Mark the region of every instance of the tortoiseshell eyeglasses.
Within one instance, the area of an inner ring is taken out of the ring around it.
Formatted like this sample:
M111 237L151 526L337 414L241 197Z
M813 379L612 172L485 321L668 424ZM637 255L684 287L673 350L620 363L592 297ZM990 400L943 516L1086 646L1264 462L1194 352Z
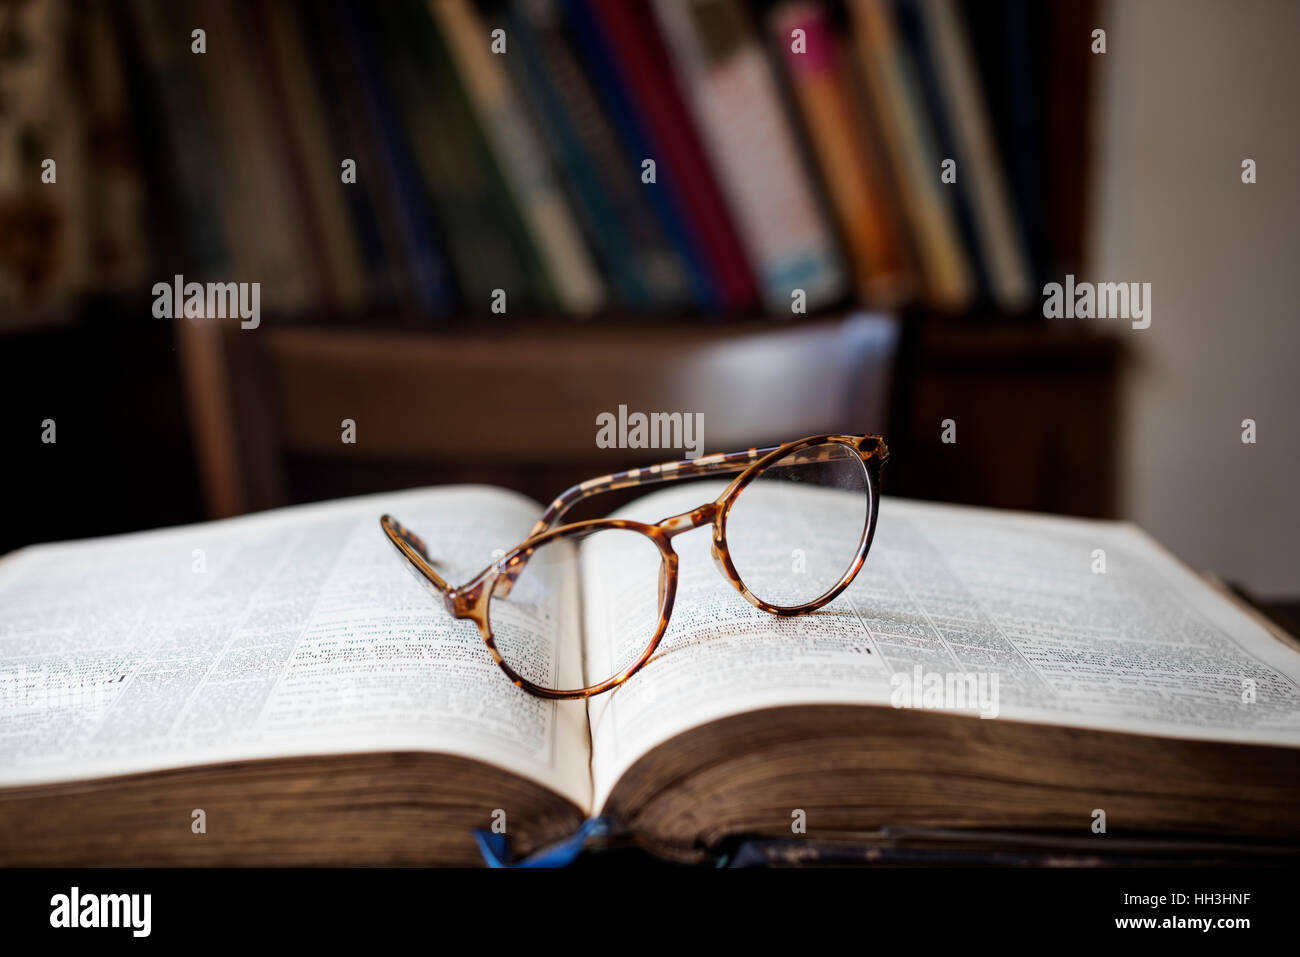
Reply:
M671 543L675 535L711 524L713 561L726 579L753 606L780 617L807 614L829 603L850 584L862 566L874 536L879 503L879 472L889 453L882 436L868 435L816 435L777 446L661 464L591 479L565 491L549 505L526 539L462 586L450 587L434 569L424 542L388 514L380 519L385 533L419 577L454 617L474 620L493 659L519 688L548 699L582 699L618 687L652 658L668 626L677 589L679 558ZM612 490L739 472L716 499L653 524L609 517L559 525L561 517L580 500ZM561 661L559 637L575 618L583 633L602 637L586 643L579 661ZM595 595L585 586L599 582Z

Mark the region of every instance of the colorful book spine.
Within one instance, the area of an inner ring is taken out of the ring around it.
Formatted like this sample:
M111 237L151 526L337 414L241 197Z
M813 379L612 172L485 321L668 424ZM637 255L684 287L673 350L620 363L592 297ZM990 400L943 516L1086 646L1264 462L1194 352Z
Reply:
M770 27L775 45L783 52L790 80L852 259L860 295L873 307L895 306L914 291L917 284L904 228L889 198L885 168L866 132L863 114L855 109L844 64L824 8L816 3L800 2L777 7L771 14Z
M468 0L429 0L429 7L441 28L499 168L503 173L516 206L555 291L560 306L568 313L580 316L591 314L603 304L605 291L565 197L551 169L549 159L518 100L500 56L489 50L489 30Z
M671 62L647 0L587 0L609 45L616 51L616 62L626 82L664 168L660 184L671 190L690 229L699 239L716 284L722 308L735 313L752 309L757 304L757 287L753 271L684 100L674 78Z
M1023 77L1039 75L1044 61L1026 34L1046 20L1024 0L992 0L978 30L965 0L763 0L757 18L742 0L399 0L363 8L346 0L195 0L195 6L132 0L147 85L161 106L158 119L138 118L167 144L160 159L139 161L169 171L189 264L213 277L260 281L266 311L364 315L397 306L406 314L483 313L504 289L511 313L553 310L588 317L613 304L630 311L722 315L826 309L850 293L871 307L893 308L921 295L931 306L958 312L982 295L1004 310L1018 313L1029 302L1046 253L1041 163L1043 94ZM189 53L191 19L207 29L208 55ZM356 160L356 182L342 182L340 161ZM509 51L492 50L498 25Z
M460 285L465 306L472 312L487 312L500 289L505 293L510 312L551 308L555 301L549 279L490 148L457 73L447 38L423 1L380 5L369 14L377 39L374 64L400 114L403 132L409 141Z
M765 305L774 313L790 314L793 290L803 290L806 309L818 309L842 297L847 284L837 242L823 215L805 170L764 49L738 0L656 0L654 8L703 140L718 172L718 181L728 201L751 260L758 270Z
M506 22L514 47L510 59L521 93L527 98L552 149L592 239L592 245L622 303L638 311L676 311L684 308L694 295L685 262L666 234L661 217L637 177L627 173L639 165L626 151L574 47L575 41L557 0L512 0Z
M935 307L953 311L964 309L975 296L975 278L961 241L952 206L953 197L942 192L948 187L940 181L942 158L934 144L934 138L915 67L897 32L887 0L851 0L850 9L858 61L899 187L925 277L926 296Z
M656 159L656 148L617 63L617 56L586 0L562 0L567 23L609 120L618 133L623 151L630 163L626 173L630 182L637 183L657 215L665 235L680 255L697 308L714 314L725 307L725 300L718 287L701 240L683 213L681 201L672 185L647 184L637 178L645 176L643 164L646 159Z
M700 308L713 314L741 311L756 302L756 289L727 212L715 188L711 198L705 177L711 177L692 129L681 121L684 111L662 48L652 49L658 39L653 23L641 19L650 12L638 3L604 3L593 0L566 0L565 7L596 84L634 163L629 175L643 177L642 187L651 198L665 228L688 265ZM647 160L653 161L654 181L646 182Z

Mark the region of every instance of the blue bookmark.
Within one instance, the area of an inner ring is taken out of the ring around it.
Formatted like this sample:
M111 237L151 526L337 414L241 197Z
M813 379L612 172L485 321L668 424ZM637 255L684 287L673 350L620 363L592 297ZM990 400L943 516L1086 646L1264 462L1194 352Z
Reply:
M509 840L507 835L476 828L473 832L486 864L490 868L556 868L569 866L577 857L590 837L609 835L613 826L613 820L607 817L595 817L585 821L575 833L559 842L540 849L519 861L509 862Z

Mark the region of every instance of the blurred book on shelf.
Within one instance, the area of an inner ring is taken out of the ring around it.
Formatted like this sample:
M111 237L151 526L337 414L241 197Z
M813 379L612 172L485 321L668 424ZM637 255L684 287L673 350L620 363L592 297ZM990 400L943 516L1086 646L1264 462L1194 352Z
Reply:
M0 10L0 322L88 296L145 293L157 278L260 282L263 312L288 320L376 324L385 315L444 329L508 308L512 315L710 317L790 316L858 306L960 315L1022 316L1045 278L1078 263L1086 170L1083 143L1061 144L1061 114L1083 116L1088 84L1055 62L1083 65L1077 10L1013 0L400 0L372 6L339 0L263 4L248 0L90 0L79 17L61 0L29 0ZM58 184L41 181L45 158L58 159Z
M93 222L90 197L79 181L86 173L86 134L106 107L102 98L87 103L85 110L78 108L74 72L83 68L74 61L75 29L69 8L53 0L0 7L0 315L22 305L26 319L61 316L76 292L87 284L91 271ZM102 59L85 65L89 71L101 70Z

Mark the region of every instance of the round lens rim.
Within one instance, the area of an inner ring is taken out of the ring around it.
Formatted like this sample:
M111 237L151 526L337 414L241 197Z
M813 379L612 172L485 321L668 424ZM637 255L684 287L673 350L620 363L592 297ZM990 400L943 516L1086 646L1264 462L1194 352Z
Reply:
M745 599L759 609L781 616L791 616L808 613L826 605L840 594L854 578L864 563L874 535L879 499L878 484L870 464L871 460L856 443L839 437L819 436L773 451L766 461L750 473L739 478L729 486L718 501L718 510L714 525L715 531L713 556L723 572ZM839 580L822 595L808 602L794 606L775 605L755 595L744 582L734 564L726 538L726 526L732 508L744 490L765 471L797 452L821 445L838 445L845 448L862 469L866 487L867 511L862 534L854 557Z
M674 604L678 572L678 558L664 529L658 526L624 519L593 519L558 526L525 541L498 560L483 583L485 596L482 616L477 622L481 635L493 658L514 685L539 697L555 700L569 700L587 698L621 685L653 656L666 629ZM603 530L622 530L641 533L651 540L659 550L664 581L664 594L659 610L659 620L654 634L635 661L617 674L595 684L573 689L552 689L532 682L517 673L497 650L491 626L491 598L499 578L509 564L523 553L536 549L554 540L584 532L597 532Z

